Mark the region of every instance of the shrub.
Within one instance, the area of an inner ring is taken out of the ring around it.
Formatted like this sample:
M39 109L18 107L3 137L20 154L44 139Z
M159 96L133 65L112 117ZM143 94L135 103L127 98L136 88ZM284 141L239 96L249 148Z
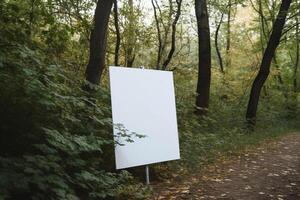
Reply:
M148 191L140 185L136 184L130 174L125 171L118 173L113 172L113 145L110 106L107 92L98 90L92 94L81 89L82 81L73 73L60 66L47 64L44 55L40 52L34 51L24 46L16 44L5 44L0 53L0 109L1 113L0 126L0 198L9 199L121 199L126 195L126 199L135 198L144 198ZM129 195L125 188L136 193Z

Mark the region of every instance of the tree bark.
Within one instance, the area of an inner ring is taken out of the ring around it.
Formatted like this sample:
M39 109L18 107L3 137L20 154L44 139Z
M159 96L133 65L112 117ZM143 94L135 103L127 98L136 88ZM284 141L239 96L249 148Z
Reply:
M265 43L270 36L270 32L269 27L267 22L268 20L264 14L263 7L263 2L260 0L257 1L258 4L258 8L257 13L258 11L261 26L260 27L260 39L261 51L262 57L264 53ZM283 83L284 85L283 80L280 71L280 67L278 62L277 61L276 57L276 53L275 51L273 58L274 64L277 70L278 70L278 74L275 77L279 84L278 88L279 90L282 89ZM269 13L271 17L272 27L274 24L276 19L275 12L275 2L273 2L271 6L272 6L272 9L268 8ZM285 92L283 92L283 93L286 99L287 97L287 96Z
M279 64L277 60L276 52L275 51L273 58L274 65L277 70L278 71L276 76L275 77L278 81L279 86L278 87L279 90L283 89L284 82L282 77L281 75L280 68ZM286 94L284 92L284 96L287 98Z
M156 25L157 30L158 42L158 51L156 63L156 69L158 70L160 67L161 54L162 46L161 29L160 28L159 21L156 9L157 9L155 5L154 0L151 0L151 1L153 8L154 14Z
M182 0L176 0L177 5L177 9L175 17L173 21L172 22L172 18L174 10L173 6L173 2L172 0L168 0L169 4L169 11L166 20L164 20L164 16L163 12L158 3L157 0L151 0L154 12L154 15L155 19L158 38L158 51L156 63L156 69L166 70L167 66L171 60L175 51L175 48L176 25L179 19L181 12L181 6ZM165 60L164 58L165 54L167 45L168 45L169 33L172 28L171 37L171 48ZM161 28L162 25L163 31ZM167 23L164 22L167 21Z
M224 74L224 69L222 56L219 48L218 41L219 31L221 27L223 21L224 13L222 13L221 16L220 20L217 26L217 28L215 34L215 46L219 62L220 67L220 71Z
M201 115L206 113L209 106L210 85L211 77L211 50L210 39L209 18L207 8L207 0L195 0L195 9L197 21L198 33L198 56L199 60L198 67L199 68L198 73L198 77L196 103L197 113Z
M176 0L177 6L176 15L172 24L172 28L171 43L171 47L167 57L165 61L163 62L162 67L163 70L166 70L168 65L170 62L172 58L176 48L176 26L178 21L181 14L181 8L182 0Z
M299 66L300 54L299 55L300 51L300 41L299 24L299 18L297 15L296 20L297 25L296 28L296 58L294 68L293 86L293 89L295 93L297 92L298 88L297 75ZM297 2L298 4L298 1Z
M231 55L230 51L231 43L231 16L232 4L232 0L230 0L228 1L228 5L227 8L228 6L227 21L227 30L226 41L227 39L226 44L226 67L230 66L231 64Z
M133 0L128 0L129 9L129 13L128 22L129 22L128 27L128 40L126 50L126 59L125 57L126 63L126 67L132 67L135 59L135 51L134 46L136 41L134 40L136 39L135 34L135 25L134 18L135 20L134 13L134 7Z
M103 70L105 66L106 43L107 41L107 30L109 18L112 6L114 0L98 0L95 11L94 18L94 26L91 32L90 39L90 52L89 61L86 70L86 80L91 83L94 84L99 84Z
M159 69L159 67L161 56L160 57L161 53L161 48L162 42L159 23L157 14L156 10L156 6L155 5L154 0L151 0L152 5L154 14L155 23L157 31L158 45L158 50L156 62L156 69Z
M119 66L119 53L121 40L119 24L119 20L118 7L117 0L114 0L114 9L113 7L114 13L114 24L116 32L116 42L115 47L114 64L115 66Z
M283 30L286 19L287 13L289 9L291 2L291 0L282 0L282 1L278 15L273 26L273 30L267 45L267 47L264 53L262 61L260 67L260 69L252 85L246 116L247 121L251 128L255 125L256 121L256 116L258 105L260 93L263 86L269 75L271 62L274 56L276 48L277 48L280 42L281 35Z

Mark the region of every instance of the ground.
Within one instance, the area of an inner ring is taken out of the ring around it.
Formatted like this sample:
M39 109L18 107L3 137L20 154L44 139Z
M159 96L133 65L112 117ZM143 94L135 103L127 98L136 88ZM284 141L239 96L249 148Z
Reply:
M215 164L209 167L194 175L183 178L181 181L165 183L153 184L154 196L152 199L162 200L177 199L212 199L235 200L300 200L300 133L292 133L282 137L276 141L266 142L259 146L245 152L238 156L225 161L219 161Z

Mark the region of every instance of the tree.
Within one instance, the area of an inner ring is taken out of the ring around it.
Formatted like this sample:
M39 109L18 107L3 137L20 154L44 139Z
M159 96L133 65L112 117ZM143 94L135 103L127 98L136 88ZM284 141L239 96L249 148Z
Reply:
M256 116L258 105L260 93L263 86L269 75L271 62L274 56L276 48L277 48L280 42L281 35L283 30L286 19L287 13L289 9L291 2L291 0L282 0L282 1L279 12L276 19L274 24L272 33L268 42L267 47L264 53L262 61L260 67L260 69L253 83L248 104L247 113L246 112L246 117L248 124L251 128L255 125L256 121Z
M158 0L151 0L154 13L155 22L157 31L158 43L158 50L156 64L156 69L158 69L167 70L168 66L172 59L175 51L176 49L176 27L180 17L181 13L182 0L176 0L176 6L177 4L176 10L174 10L173 1L169 0L169 11L167 17L165 17L167 21L166 24L164 19L163 12L160 7L157 1ZM171 42L170 48L168 52L166 52L169 37L171 37ZM172 19L173 13L175 13L174 19ZM165 59L164 54L167 54ZM162 32L161 26L162 25L163 30ZM157 10L159 11L157 14Z
M275 1L267 2L263 2L259 0L257 0L256 4L258 5L258 8L255 7L254 3L250 0L253 9L257 12L259 16L259 21L260 39L261 53L263 57L265 46L269 37L270 37L271 32L271 28L273 27L276 17L277 7L277 3L279 3ZM284 83L281 74L279 62L278 63L276 53L275 51L273 58L274 65L278 71L276 76L275 77L279 84L278 85L278 89L282 89ZM267 14L265 14L265 10L268 10ZM286 98L286 94L284 91L283 93Z
M119 23L119 18L118 7L117 0L114 0L114 9L113 7L114 13L114 24L116 32L116 43L115 47L114 64L115 66L119 66L119 55L121 39Z
M127 17L128 19L128 31L125 49L125 62L126 62L125 66L128 67L132 67L135 59L136 54L135 53L136 34L136 28L135 23L137 23L136 17L134 11L134 7L133 0L128 0L128 6L129 12Z
M107 30L109 18L111 10L113 4L113 0L98 0L95 11L94 18L94 26L91 32L90 39L90 52L89 61L86 70L86 80L93 84L99 84L102 73L105 66L106 43L107 37Z
M157 8L158 7L159 9L158 3L157 5L157 1L153 0L151 0L152 6L153 8L155 21L156 25L158 40L158 51L156 63L156 69L159 69L160 67L160 63L162 51L162 39L160 26L158 17Z
M300 50L300 35L299 31L300 33L299 26L299 18L297 15L296 20L296 51L295 60L294 69L293 84L294 92L297 92L298 90L297 74L299 66L300 54L299 56ZM298 1L296 1L297 3L298 5Z
M231 14L232 8L232 0L229 0L228 3L228 7L227 5L228 10L227 17L227 27L226 44L226 67L230 66L231 64L231 59L230 55L231 56L230 52L231 44L231 18L232 12Z
M182 0L176 0L177 6L176 14L174 20L172 24L171 43L171 47L169 51L168 55L165 61L163 62L162 67L163 70L166 70L168 65L170 62L172 58L175 51L176 45L176 26L180 16L181 12L181 10Z
M211 55L210 34L209 23L207 7L207 0L195 0L195 9L197 22L198 32L198 56L199 60L198 67L198 77L196 103L197 113L201 115L205 113L209 106L210 83L211 79Z
M218 43L219 37L219 33L221 26L223 22L224 13L222 13L220 19L221 20L217 23L216 21L217 25L215 35L215 47L217 55L219 61L220 69L220 70L222 74L226 73L224 71L223 61L220 49Z

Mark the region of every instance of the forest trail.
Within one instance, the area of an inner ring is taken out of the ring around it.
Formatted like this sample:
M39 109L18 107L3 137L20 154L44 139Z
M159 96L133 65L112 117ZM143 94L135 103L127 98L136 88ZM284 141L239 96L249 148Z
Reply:
M153 186L155 193L153 199L161 200L172 199L210 199L237 200L300 200L300 133L293 133L282 137L276 141L266 143L252 150L247 151L241 155L233 158L227 161L221 161L214 166L210 166L205 169L198 175L192 177L188 177L175 183L166 183Z

